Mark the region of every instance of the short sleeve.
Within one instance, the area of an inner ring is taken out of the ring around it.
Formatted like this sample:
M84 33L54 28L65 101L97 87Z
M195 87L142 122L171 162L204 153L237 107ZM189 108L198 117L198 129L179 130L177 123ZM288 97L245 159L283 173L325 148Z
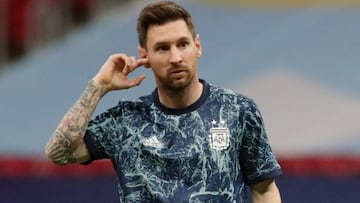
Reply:
M282 171L272 151L265 129L262 117L258 108L256 104L251 100L249 100L243 120L244 124L242 143L240 149L240 164L242 168L242 172L244 176L244 181L249 185L264 181L275 177L281 175Z
M121 117L119 115L121 107L117 106L102 113L97 116L89 122L84 138L85 143L90 153L91 161L100 159L109 158L109 152L114 144L113 140L114 136L117 136L119 131L119 123L118 119Z

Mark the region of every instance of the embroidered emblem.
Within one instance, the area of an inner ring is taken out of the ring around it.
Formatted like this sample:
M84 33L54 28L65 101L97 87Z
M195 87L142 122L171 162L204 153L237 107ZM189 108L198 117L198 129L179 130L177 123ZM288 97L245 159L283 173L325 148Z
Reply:
M143 143L144 146L148 146L158 148L162 148L163 146L163 145L158 139L156 136L150 136L152 137L147 138Z
M225 122L221 120L219 125L217 125L217 122L213 120L212 123L212 127L210 130L209 139L210 147L217 150L222 150L227 149L230 145L230 135L229 130L226 126Z

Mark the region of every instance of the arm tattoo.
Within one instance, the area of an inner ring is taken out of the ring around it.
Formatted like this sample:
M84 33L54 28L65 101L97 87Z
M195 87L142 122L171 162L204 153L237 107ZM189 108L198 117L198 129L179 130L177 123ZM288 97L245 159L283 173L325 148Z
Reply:
M74 148L70 139L58 130L56 130L50 140L46 148L47 151L52 161L57 164L63 165L71 163L75 163L78 161L74 152Z
M82 95L79 99L69 110L65 115L53 134L50 139L46 147L46 153L48 156L54 163L63 165L78 162L78 158L75 153L76 149L83 141L83 137L85 133L87 126L91 116L95 110L98 103L104 94L104 90L95 86L93 81L91 80Z

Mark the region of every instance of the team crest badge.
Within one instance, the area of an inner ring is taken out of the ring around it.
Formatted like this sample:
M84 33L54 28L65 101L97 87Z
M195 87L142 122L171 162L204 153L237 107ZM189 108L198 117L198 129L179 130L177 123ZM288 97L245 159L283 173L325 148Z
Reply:
M214 149L219 150L227 149L230 145L230 136L229 129L226 127L225 122L220 122L220 124L218 126L216 121L212 121L212 127L210 130L209 139L210 147Z

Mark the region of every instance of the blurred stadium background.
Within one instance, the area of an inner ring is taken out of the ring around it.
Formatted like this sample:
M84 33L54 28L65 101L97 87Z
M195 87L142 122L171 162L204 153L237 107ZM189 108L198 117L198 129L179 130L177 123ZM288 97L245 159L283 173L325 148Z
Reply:
M285 174L277 180L284 202L296 203L311 202L358 202L358 193L360 186L360 51L360 0L295 0L291 1L279 0L222 0L184 0L179 2L192 12L202 41L203 51L199 71L201 77L216 85L228 87L255 99L263 114L270 140ZM53 130L62 116L78 97L87 83L111 53L122 52L137 56L136 17L142 6L151 1L119 0L0 0L0 202L75 202L117 202L116 179L108 162L100 161L89 166L55 166L45 160L43 150ZM144 73L148 76L142 86L126 91L109 94L101 101L96 114L116 104L119 99L134 99L153 90L154 84L150 70L140 70L135 73Z

